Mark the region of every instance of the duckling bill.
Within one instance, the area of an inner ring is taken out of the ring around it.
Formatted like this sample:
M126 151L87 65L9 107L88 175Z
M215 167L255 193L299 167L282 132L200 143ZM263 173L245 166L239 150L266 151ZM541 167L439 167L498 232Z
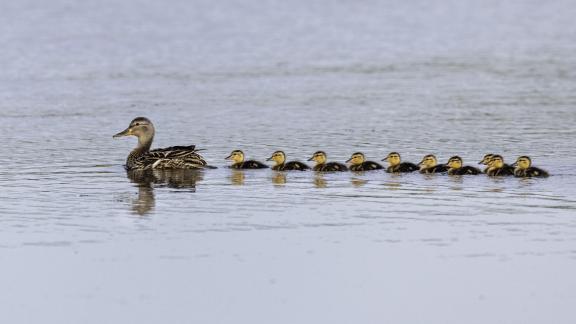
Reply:
M395 152L390 152L386 158L382 159L382 161L387 161L389 165L386 171L389 173L406 173L415 171L419 169L418 165L408 162L401 162L401 157L399 153Z
M231 160L234 162L228 167L234 169L261 169L268 168L268 166L261 162L254 160L249 160L245 161L245 157L243 151L239 150L233 150L229 156L224 159L227 160Z
M470 166L463 166L463 159L458 156L452 156L448 161L447 165L449 169L448 170L448 174L451 175L477 175L481 173L481 171L477 168Z
M447 172L448 171L448 167L446 165L442 164L438 164L437 159L435 155L429 154L430 155L426 155L418 165L420 166L420 173L426 174Z
M515 166L514 175L517 177L548 177L549 173L542 169L532 166L532 162L530 157L526 156L522 156L517 159L517 161L511 166Z
M334 162L327 162L327 156L325 152L321 151L316 151L313 155L308 161L313 161L317 164L313 167L313 171L326 172L339 172L348 171L348 167L342 163Z
M127 129L114 135L113 138L117 138L127 136L134 136L138 138L138 144L136 148L131 151L127 158L125 166L127 170L175 169L200 169L211 168L200 154L194 145L186 146L172 146L172 147L150 150L155 134L155 129L153 124L148 118L142 117L138 117L133 120Z
M273 155L266 160L269 161L273 161L277 164L272 167L272 170L279 171L303 171L311 169L309 166L303 163L298 161L294 161L286 162L286 154L282 151L277 151L272 154Z
M364 154L360 152L355 152L357 153L352 154L351 158L346 161L346 163L350 163L351 165L349 169L352 171L365 171L378 170L383 169L383 166L375 162L371 161L366 161Z

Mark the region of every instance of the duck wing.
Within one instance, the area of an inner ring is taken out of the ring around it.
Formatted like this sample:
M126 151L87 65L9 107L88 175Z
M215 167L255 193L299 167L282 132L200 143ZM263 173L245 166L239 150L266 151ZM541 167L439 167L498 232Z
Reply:
M348 171L348 167L345 165L341 163L335 162L330 162L326 164L324 170L321 171Z
M300 171L309 170L310 168L309 166L301 162L297 161L292 161L285 164L284 170L295 170Z
M195 169L206 168L207 164L203 157L198 152L194 145L188 146L174 146L166 148L156 149L150 151L138 158L138 163L143 164L145 169Z

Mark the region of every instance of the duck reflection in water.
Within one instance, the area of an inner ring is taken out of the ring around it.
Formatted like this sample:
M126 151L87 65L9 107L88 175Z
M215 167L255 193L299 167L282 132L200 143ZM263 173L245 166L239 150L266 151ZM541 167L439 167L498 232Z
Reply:
M325 178L323 173L318 173L316 174L315 175L313 181L315 187L318 188L326 188L328 187L328 183L326 179Z
M285 185L287 181L286 174L285 172L275 172L271 179L273 184L277 186L280 186Z
M185 189L188 191L195 192L197 183L203 180L203 171L199 170L191 170L181 169L167 170L156 169L152 170L135 170L127 171L127 176L130 181L135 184L138 189L138 196L130 202L133 213L140 215L145 215L152 211L155 207L155 199L154 188L166 187L180 189Z
M245 184L245 171L236 169L232 169L231 171L231 175L229 176L230 182L232 185L236 185L241 186Z

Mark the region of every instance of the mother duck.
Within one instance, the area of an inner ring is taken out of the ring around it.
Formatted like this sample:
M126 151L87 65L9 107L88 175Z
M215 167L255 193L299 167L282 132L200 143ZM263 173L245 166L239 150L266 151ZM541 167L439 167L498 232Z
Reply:
M138 144L136 148L130 152L127 158L125 166L127 170L175 169L200 169L211 168L204 159L198 152L194 145L186 146L174 146L165 148L150 150L155 134L155 129L153 124L148 118L142 117L137 117L132 121L127 129L113 136L113 138L117 138L127 136L136 136L138 139Z

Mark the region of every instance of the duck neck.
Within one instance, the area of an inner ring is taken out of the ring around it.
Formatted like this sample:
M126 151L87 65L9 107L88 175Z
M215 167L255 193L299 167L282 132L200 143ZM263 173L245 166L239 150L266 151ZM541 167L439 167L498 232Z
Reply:
M149 151L152 143L153 141L154 135L144 135L139 137L138 138L138 145L132 152L133 155L140 155L145 153Z

